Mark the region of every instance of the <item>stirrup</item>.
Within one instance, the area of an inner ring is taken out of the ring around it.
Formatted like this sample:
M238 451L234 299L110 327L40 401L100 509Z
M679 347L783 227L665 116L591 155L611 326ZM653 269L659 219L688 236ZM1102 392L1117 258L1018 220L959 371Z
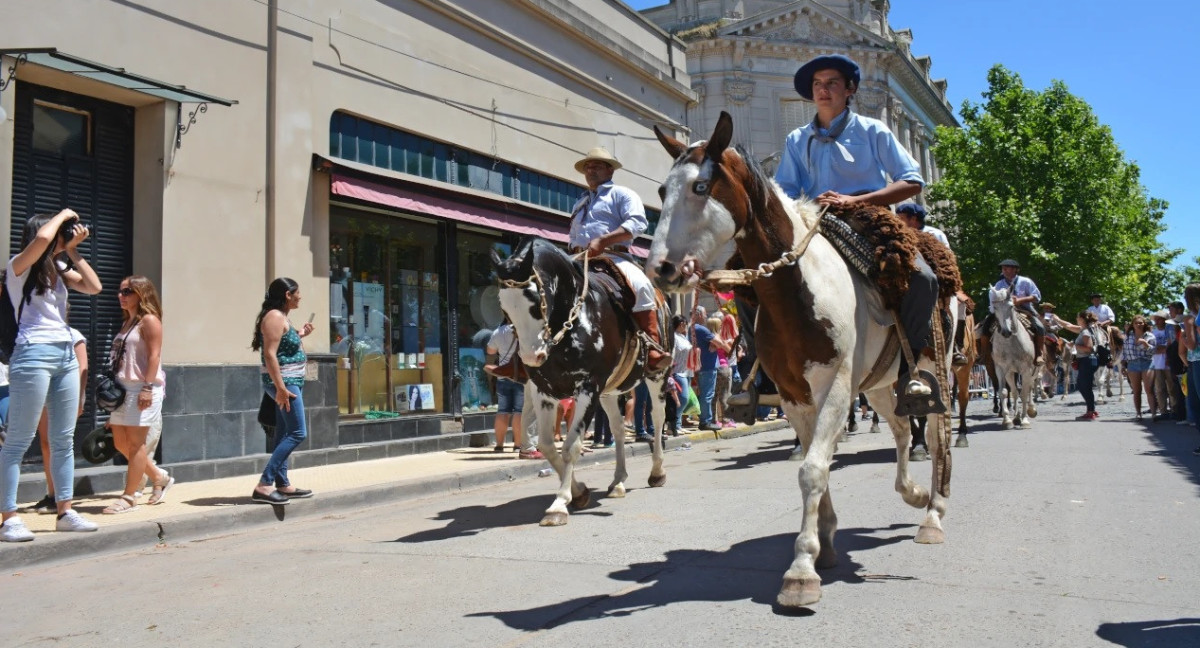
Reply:
M929 388L931 393L927 395L905 393L906 389L898 389L895 414L899 416L925 416L947 412L946 404L941 400L940 386L936 377L930 372L923 370L917 370L917 377ZM908 373L899 377L898 384L907 387L913 379Z

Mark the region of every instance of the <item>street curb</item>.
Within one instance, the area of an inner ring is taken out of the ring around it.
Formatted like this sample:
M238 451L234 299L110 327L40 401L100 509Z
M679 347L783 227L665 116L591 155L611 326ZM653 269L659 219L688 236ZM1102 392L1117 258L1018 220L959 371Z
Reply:
M0 545L0 573L11 573L29 567L70 560L90 555L149 549L217 537L265 526L281 521L343 514L349 509L354 510L436 495L456 493L480 487L535 477L548 464L544 461L528 461L518 464L457 472L322 494L284 506L252 505L232 505L208 511L120 525L88 533L53 533L41 535L33 542ZM694 443L736 438L786 428L786 420L722 430L689 433L685 436L667 438L664 451L680 448L685 441ZM651 455L649 444L631 441L625 447L628 458ZM616 449L593 449L587 460L611 461Z

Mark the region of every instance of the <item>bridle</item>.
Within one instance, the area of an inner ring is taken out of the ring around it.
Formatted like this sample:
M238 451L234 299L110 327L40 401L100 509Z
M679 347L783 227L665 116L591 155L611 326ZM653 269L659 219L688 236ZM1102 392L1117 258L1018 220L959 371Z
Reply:
M543 323L542 339L547 340L547 346L552 347L559 343L568 331L572 329L581 311L587 295L589 279L589 273L587 269L588 253L586 249L583 253L583 283L582 288L575 300L566 320L558 333L552 333L549 323L549 309L546 298L545 282L540 276L536 268L531 266L531 274L529 278L523 281L517 281L499 278L498 283L502 288L523 289L531 285L535 286L539 295L541 316Z

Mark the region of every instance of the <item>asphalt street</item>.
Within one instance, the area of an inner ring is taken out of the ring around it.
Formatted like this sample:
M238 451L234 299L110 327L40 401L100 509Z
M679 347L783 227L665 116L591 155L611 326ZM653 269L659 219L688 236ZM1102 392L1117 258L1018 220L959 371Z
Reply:
M1200 525L1200 458L1190 454L1200 439L1193 427L1133 421L1130 402L1102 404L1100 422L1075 422L1082 408L1076 395L1044 404L1031 429L1004 431L983 401L972 402L970 448L956 449L945 545L923 546L911 541L924 512L907 507L892 489L895 467L891 434L860 431L841 442L830 484L840 523L836 541L841 564L823 574L824 598L810 609L790 612L773 604L798 529L800 497L789 437L780 431L695 445L667 453L667 486L647 488L648 458L631 460L626 499L603 498L613 465L591 461L581 474L598 498L561 528L541 528L537 523L551 499L551 479L526 478L456 494L416 499L148 549L64 561L5 575L0 594L3 646L560 646L610 648L618 646L1200 646L1200 570L1196 567ZM929 462L913 467L921 484L929 483Z

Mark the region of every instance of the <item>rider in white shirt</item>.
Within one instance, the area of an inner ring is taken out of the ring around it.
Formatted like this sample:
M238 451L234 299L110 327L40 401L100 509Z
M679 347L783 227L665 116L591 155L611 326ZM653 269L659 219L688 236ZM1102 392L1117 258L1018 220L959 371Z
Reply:
M1107 304L1103 303L1103 299L1101 293L1094 293L1090 295L1090 299L1092 306L1088 307L1087 311L1095 315L1097 319L1097 326L1104 328L1112 324L1115 320L1115 313Z

